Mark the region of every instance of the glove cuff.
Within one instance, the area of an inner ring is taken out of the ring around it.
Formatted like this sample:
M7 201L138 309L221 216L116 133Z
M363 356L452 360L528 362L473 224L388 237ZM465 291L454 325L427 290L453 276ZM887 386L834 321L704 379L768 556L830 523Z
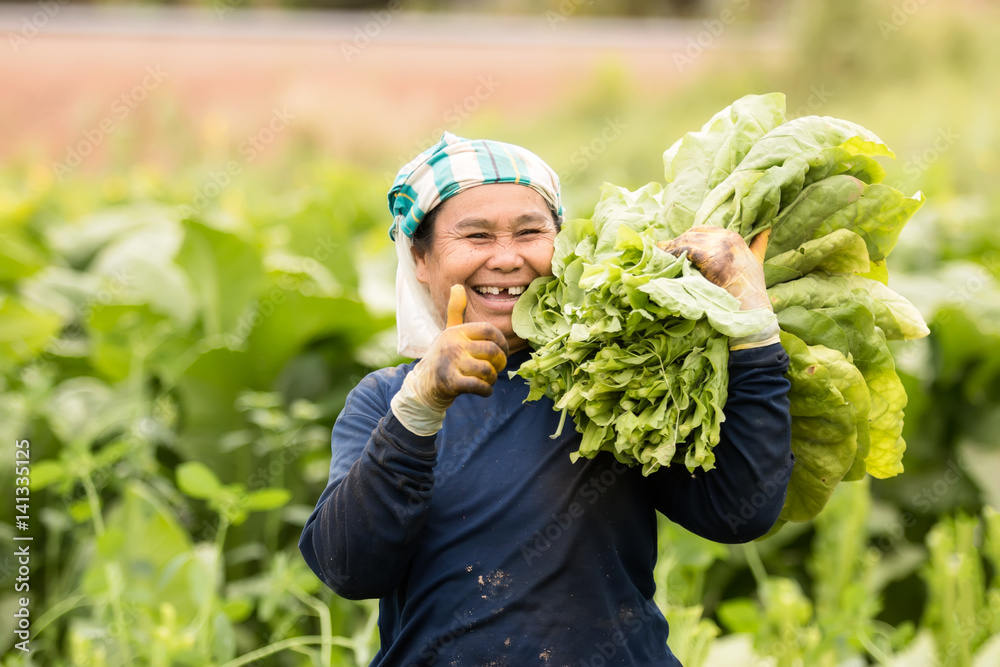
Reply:
M412 370L406 377L399 392L391 400L391 411L405 428L416 435L423 436L433 436L441 429L445 415L445 411L436 409L427 405L421 400L416 388L416 379L415 374Z
M774 317L769 325L757 333L748 336L729 339L729 350L732 351L750 349L767 346L780 342L779 329L776 316Z

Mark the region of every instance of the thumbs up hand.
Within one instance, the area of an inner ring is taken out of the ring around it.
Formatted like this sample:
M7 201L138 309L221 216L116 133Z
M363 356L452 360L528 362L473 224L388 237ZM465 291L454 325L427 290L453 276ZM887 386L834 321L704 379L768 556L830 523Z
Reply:
M447 308L447 322L445 330L437 337L426 354L406 377L402 388L392 400L392 409L398 420L409 430L418 435L432 435L440 429L445 411L461 393L470 393L490 397L498 374L506 365L508 348L505 336L493 325L485 322L463 323L467 297L462 285L454 285L451 291Z

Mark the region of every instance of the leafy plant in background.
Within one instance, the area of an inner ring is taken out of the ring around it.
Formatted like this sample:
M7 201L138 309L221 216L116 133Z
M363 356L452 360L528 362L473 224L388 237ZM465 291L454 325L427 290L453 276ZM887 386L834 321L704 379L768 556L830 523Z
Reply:
M354 198L363 190L355 173L317 168L316 185L283 202L185 218L179 208L143 201L108 206L82 181L5 199L1 313L5 327L0 347L5 438L31 438L33 507L39 507L35 543L45 559L33 572L34 636L31 656L8 656L18 664L116 665L247 664L237 658L255 651L272 665L371 657L373 607L333 599L301 561L294 542L326 479L330 424L350 386L368 369L377 334L391 326L391 318L373 316L360 302L354 261L374 220ZM63 211L82 201L83 216L67 219ZM11 532L10 515L5 507L5 535ZM328 222L347 215L344 225ZM381 352L381 364L395 357Z

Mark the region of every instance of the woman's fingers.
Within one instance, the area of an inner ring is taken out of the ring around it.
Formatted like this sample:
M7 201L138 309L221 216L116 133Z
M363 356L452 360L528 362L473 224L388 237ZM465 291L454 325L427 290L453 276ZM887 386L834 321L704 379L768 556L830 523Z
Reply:
M469 340L465 347L466 354L471 358L486 361L498 372L506 365L506 355L501 347L493 340Z
M458 364L456 370L461 379L477 380L485 383L491 386L496 382L497 376L497 369L488 361L471 357L464 357Z
M448 406L458 394L467 393L489 396L500 372L506 366L508 346L503 334L492 324L481 322L461 324L460 319L465 293L461 286L456 286L449 301L448 320L454 323L443 331L430 351L418 365L426 365L432 376L428 389L436 401Z

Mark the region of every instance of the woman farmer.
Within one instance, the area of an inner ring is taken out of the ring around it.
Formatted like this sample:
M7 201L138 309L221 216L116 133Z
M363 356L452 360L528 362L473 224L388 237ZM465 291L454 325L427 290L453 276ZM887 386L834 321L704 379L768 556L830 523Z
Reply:
M668 624L653 602L657 542L656 511L707 539L732 543L751 540L770 530L782 506L792 465L785 354L777 340L777 324L751 341L731 339L729 394L714 471L689 473L682 465L664 468L646 477L607 454L570 463L582 437L571 428L552 441L560 416L547 399L523 404L529 390L522 379L508 377L532 352L512 329L511 313L519 295L536 277L550 275L553 244L562 217L558 178L544 162L524 148L493 141L471 141L448 134L401 170L388 196L398 250L397 317L401 352L419 361L371 373L351 393L333 429L330 480L304 530L299 545L307 563L326 584L346 599L380 598L380 649L372 665L678 665L667 645ZM677 238L664 249L687 254L709 279L736 295L744 308L769 308L760 261L767 238L754 242L755 255L737 234L701 227Z

